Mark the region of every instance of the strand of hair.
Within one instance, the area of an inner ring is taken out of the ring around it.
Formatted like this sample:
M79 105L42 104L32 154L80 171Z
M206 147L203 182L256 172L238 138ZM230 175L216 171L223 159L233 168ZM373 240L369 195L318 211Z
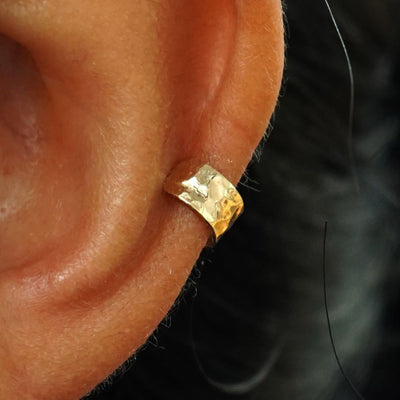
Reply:
M351 380L345 372L339 357L336 347L333 335L332 327L330 319L329 312L327 296L326 273L326 252L327 230L328 223L329 222L325 221L324 229L323 250L323 261L322 265L323 273L323 283L324 303L326 318L329 334L331 346L335 357L336 362L342 375L353 392L359 400L366 400L357 389Z
M355 87L353 70L351 61L349 53L346 45L332 10L328 0L324 0L340 42L342 48L345 56L348 70L350 91L349 96L348 128L347 145L348 156L349 158L349 163L354 184L357 192L360 192L360 187L359 180L356 168L354 153L353 142L354 120L355 98Z

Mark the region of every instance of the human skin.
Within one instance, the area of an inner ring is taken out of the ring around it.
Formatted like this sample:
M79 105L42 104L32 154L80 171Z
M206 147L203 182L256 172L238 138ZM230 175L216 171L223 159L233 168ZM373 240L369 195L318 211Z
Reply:
M275 106L281 82L284 49L281 3L276 0L124 1L92 0L1 0L0 8L0 392L3 399L50 400L77 400L106 377L145 342L176 299L210 232L206 224L193 212L163 191L164 179L178 162L188 159L208 162L233 182L238 181L263 133Z

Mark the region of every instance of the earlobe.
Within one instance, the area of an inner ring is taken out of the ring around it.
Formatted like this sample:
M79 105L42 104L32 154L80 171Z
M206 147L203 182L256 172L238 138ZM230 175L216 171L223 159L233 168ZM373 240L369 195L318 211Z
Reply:
M35 399L69 399L81 396L109 374L146 340L175 300L210 232L205 222L162 190L166 176L182 159L194 159L210 163L234 183L238 180L263 133L276 101L283 64L283 35L280 1L179 1L168 3L122 1L118 2L100 1L95 11L91 0L70 0L66 2L0 2L0 27L9 38L24 47L31 56L46 94L46 107L40 107L43 137L28 176L17 174L23 169L22 157L15 165L16 176L0 175L0 184L17 190L18 196L27 200L23 205L10 196L0 199L20 208L16 218L0 220L7 229L1 231L0 253L8 253L7 262L0 266L0 320L4 322L0 335L0 382L0 390L11 398L22 397L21 388ZM19 247L24 261L14 259L11 249ZM28 240L33 234L40 251ZM9 232L20 232L20 242Z

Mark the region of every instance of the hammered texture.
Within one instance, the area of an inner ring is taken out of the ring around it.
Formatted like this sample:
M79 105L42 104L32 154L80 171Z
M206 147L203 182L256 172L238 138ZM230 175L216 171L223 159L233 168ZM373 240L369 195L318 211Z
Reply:
M213 232L212 242L215 243L219 238L233 223L243 211L243 201L240 195L234 186L221 174L209 165L205 164L198 169L194 175L180 182L179 189L176 193L172 193L200 214L212 228Z

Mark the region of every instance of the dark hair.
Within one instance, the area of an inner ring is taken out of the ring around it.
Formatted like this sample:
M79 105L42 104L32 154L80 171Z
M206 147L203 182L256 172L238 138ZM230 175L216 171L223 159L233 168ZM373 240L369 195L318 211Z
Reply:
M400 229L399 170L399 32L400 2L396 0L339 0L331 3L349 51L355 76L354 165L348 151L348 123L349 81L345 57L324 1L287 0L287 63L283 88L272 124L273 132L266 142L261 160L253 160L240 184L247 211L215 249L203 252L177 304L149 341L133 358L129 369L115 375L111 384L101 386L89 398L98 400L203 399L354 399L343 378L333 356L325 317L322 278L323 223L328 220L327 253L327 287L332 327L339 355L348 374L367 399L399 399L400 390L397 380L400 359L399 274L398 264ZM359 187L354 184L353 170L357 176Z

